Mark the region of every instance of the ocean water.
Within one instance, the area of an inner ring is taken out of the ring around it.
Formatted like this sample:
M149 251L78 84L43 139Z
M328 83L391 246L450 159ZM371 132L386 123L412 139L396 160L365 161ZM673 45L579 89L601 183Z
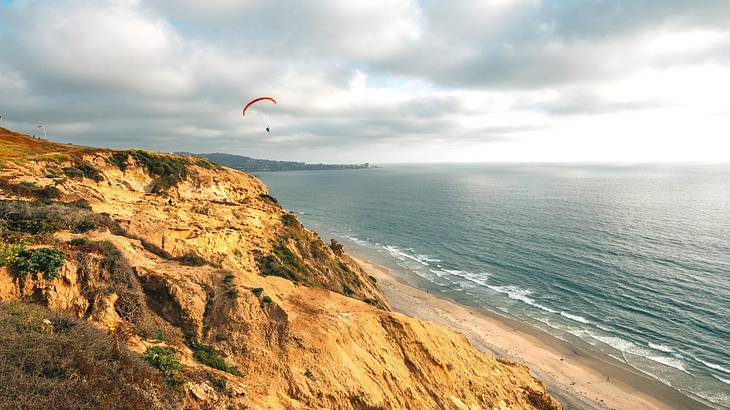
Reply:
M326 238L335 238L356 252L399 270L415 284L456 300L520 320L567 341L597 349L648 375L716 408L730 407L730 165L671 165L613 166L585 165L483 164L475 165L392 165L366 170L258 173L284 208L298 212L303 222Z

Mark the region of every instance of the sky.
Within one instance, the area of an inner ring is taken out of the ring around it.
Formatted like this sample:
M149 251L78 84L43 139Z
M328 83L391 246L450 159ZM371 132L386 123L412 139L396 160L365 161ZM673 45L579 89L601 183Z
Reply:
M137 147L161 151L224 152L261 158L318 162L472 162L505 161L573 162L730 161L730 0L273 0L0 0L0 111L6 128L42 135L36 124L45 124L50 139L86 145L126 148ZM279 104L261 102L242 118L241 109L250 98L274 95Z

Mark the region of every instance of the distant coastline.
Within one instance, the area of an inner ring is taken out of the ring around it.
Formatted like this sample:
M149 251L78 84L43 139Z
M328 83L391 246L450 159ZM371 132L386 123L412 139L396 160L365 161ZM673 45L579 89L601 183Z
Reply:
M200 156L220 165L225 166L247 172L265 172L288 171L340 170L365 169L377 168L369 163L353 164L327 164L319 163L315 164L293 161L282 161L261 159L257 159L239 155L220 153L208 153L196 154L184 152L179 152L176 154L187 156Z

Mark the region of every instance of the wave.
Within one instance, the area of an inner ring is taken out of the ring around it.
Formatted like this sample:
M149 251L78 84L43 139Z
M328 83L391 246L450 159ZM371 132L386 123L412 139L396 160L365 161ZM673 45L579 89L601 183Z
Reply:
M432 260L425 255L418 254L414 255L410 254L403 250L395 246L385 245L383 248L389 252L394 256L398 256L412 260L416 262L425 266L430 266L428 262Z
M363 240L354 236L345 234L346 235L343 236L361 246L366 246L370 245L370 242L366 240Z
M583 317L578 315L575 315L562 311L561 310L560 315L569 319L582 323L587 324L591 323L590 321Z
M726 379L715 375L712 376L723 383L730 385L730 379Z
M674 368L690 375L692 375L686 368L683 361L678 357L658 356L647 349L632 342L616 336L606 336L587 331L575 333L569 332L579 337L586 335L619 351L623 354L626 353L646 359L662 365ZM624 356L624 360L628 365L628 361ZM643 371L646 369L640 369Z
M701 359L695 357L697 360L707 367L710 368L720 371L727 374L730 374L730 369L724 367L720 365L705 361Z
M686 369L683 362L679 359L670 357L662 356L647 356L646 358L653 361L676 369L686 373L690 374Z
M557 311L535 302L535 300L527 296L533 293L533 290L519 288L518 286L512 285L499 286L486 284L487 287L499 293L505 294L511 299L521 301L527 304L538 308L545 311L552 313L558 313Z
M666 353L670 353L675 352L673 348L669 346L659 344L655 344L649 341L648 345L650 348L661 351Z

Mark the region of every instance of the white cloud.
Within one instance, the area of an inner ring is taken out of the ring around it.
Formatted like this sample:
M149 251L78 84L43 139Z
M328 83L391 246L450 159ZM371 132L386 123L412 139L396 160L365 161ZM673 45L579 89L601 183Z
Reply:
M52 136L85 144L146 147L160 150L225 151L270 158L336 161L615 160L721 159L726 156L730 98L730 3L701 1L691 4L677 0L654 1L574 2L538 0L506 0L445 2L408 0L240 1L103 0L92 2L77 0L38 1L20 0L0 4L0 108L9 125L31 132L33 124L45 122ZM240 108L251 96L275 95L279 105L258 107L250 118L241 119ZM271 125L273 134L262 132L265 125Z

